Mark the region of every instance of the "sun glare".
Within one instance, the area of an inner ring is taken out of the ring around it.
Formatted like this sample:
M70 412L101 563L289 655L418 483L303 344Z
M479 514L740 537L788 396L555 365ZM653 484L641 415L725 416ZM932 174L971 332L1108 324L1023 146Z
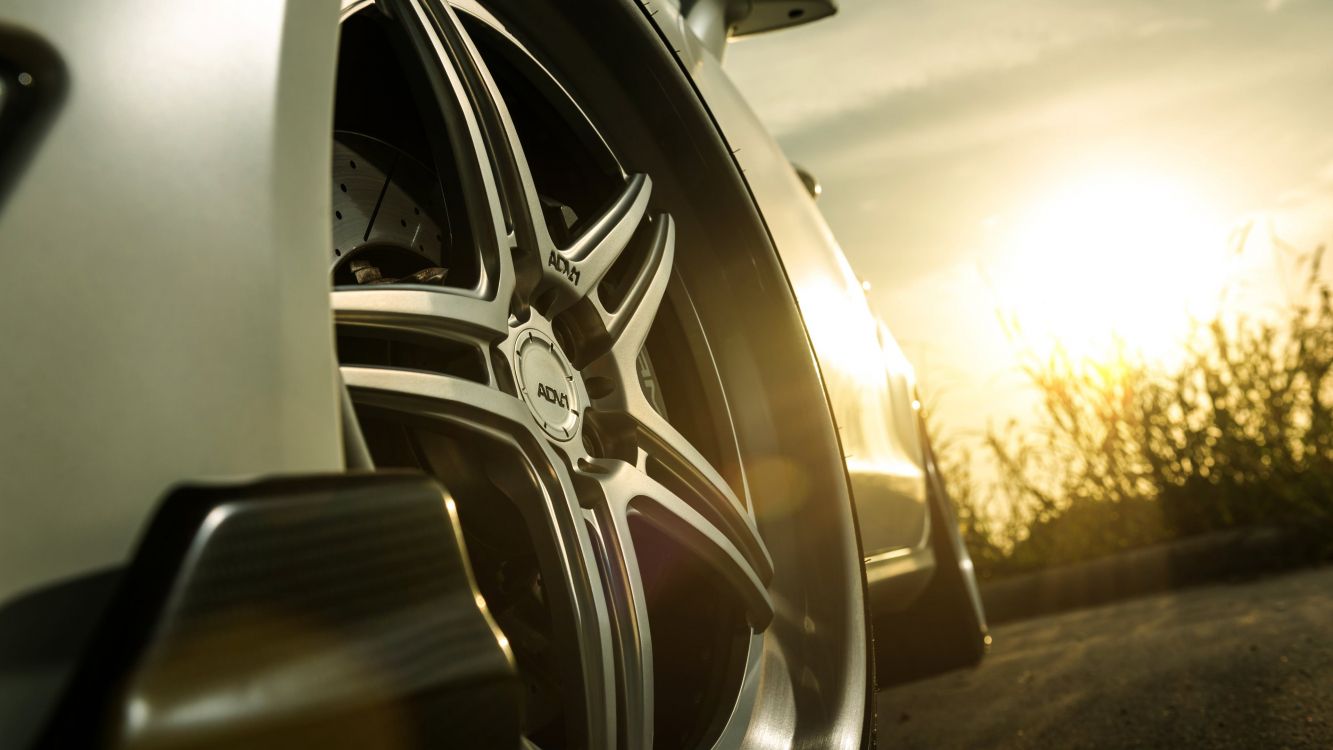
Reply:
M855 379L858 383L879 386L885 381L882 363L868 356L867 352L879 349L876 322L863 302L826 280L816 278L801 286L798 290L802 313L813 344L828 377L847 377Z
M1024 344L1046 351L1059 344L1074 356L1099 357L1118 340L1129 350L1151 358L1169 357L1188 329L1190 318L1207 318L1215 313L1225 274L1225 221L1193 190L1157 175L1105 174L1070 183L1041 198L1012 222L992 221L991 231L998 235L998 260L988 272L1002 316L1019 325Z

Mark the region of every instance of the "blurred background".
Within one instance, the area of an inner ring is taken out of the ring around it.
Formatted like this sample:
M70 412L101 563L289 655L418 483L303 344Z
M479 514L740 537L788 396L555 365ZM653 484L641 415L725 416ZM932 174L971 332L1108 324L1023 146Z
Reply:
M793 32L733 41L724 64L792 159L823 183L822 209L881 314L919 371L935 441L981 578L988 580L1218 530L1269 527L1298 530L1313 556L1327 556L1333 532L1333 323L1322 244L1333 232L1333 3L1316 0L1199 0L1099 2L1032 0L841 0L839 15Z

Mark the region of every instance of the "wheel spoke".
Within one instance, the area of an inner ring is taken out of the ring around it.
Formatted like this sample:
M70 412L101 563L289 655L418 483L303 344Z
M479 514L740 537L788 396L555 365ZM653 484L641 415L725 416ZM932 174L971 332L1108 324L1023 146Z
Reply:
M671 281L675 250L675 227L670 215L662 214L651 219L651 231L642 261L626 284L622 298L614 308L607 308L596 289L589 294L585 303L575 307L569 312L577 324L580 339L578 354L582 362L590 365L589 376L618 378L626 374L633 375L632 383L638 379L633 365L644 345ZM629 371L619 369L626 364L630 366Z
M566 248L558 247L547 226L542 210L542 202L523 145L503 97L494 95L492 102L503 128L504 142L498 145L504 156L516 169L512 189L521 196L525 217L515 225L519 253L526 257L519 265L528 270L537 265L542 270L532 289L526 284L520 285L519 294L529 301L540 301L548 318L554 316L590 294L628 245L646 214L652 190L652 180L645 174L627 175L624 188L607 211L594 221ZM483 66L477 71L489 91L498 90L490 72ZM469 39L467 44L476 60L481 57Z
M385 286L384 287L336 291L331 295L336 321L341 324L388 329L453 339L467 339L489 344L502 339L508 334L507 305L497 300L483 299L462 291Z
M607 587L606 593L615 649L616 678L619 685L617 707L620 745L628 750L652 750L654 704L652 646L646 598L626 514L609 502L594 510L597 521L594 533Z
M597 403L596 421L601 429L631 443L637 449L639 468L657 475L661 482L668 483L676 494L723 533L734 547L739 550L760 581L767 583L773 575L772 560L745 505L722 476L697 449L650 404L639 387L620 388ZM620 376L627 377L634 372L630 370Z
M628 519L641 517L699 558L719 574L743 601L750 625L757 630L765 629L773 617L773 602L753 567L726 535L676 495L626 461L597 459L582 461L575 477L585 502L592 505L597 521L594 533L608 591L607 596L615 643L622 745L631 748L652 748L654 704L652 638L645 591Z
M646 174L633 174L627 179L625 188L608 211L603 214L585 230L563 254L571 260L579 262L586 273L587 289L596 284L628 245L630 239L645 217L652 188L652 180Z
M557 248L552 242L543 249L543 280L539 295L549 295L548 314L555 315L587 296L595 289L618 258L623 254L646 215L652 187L651 179L642 173L628 177L625 188L608 210L599 217L567 248Z
M584 701L589 710L588 735L593 746L603 746L614 731L614 717L603 708L614 702L613 660L607 630L608 612L601 578L604 567L598 563L575 486L565 464L537 432L527 406L517 398L492 387L455 378L414 371L366 367L342 367L342 372L354 402L360 408L391 413L408 420L451 428L513 446L525 465L492 474L497 486L513 500L531 530L547 585L564 593L559 598L567 604L578 644L578 660L584 687Z
M643 458L663 469L673 488L714 525L724 530L736 548L740 549L762 581L767 582L772 576L772 561L745 506L719 472L649 403L638 383L637 360L658 313L671 278L675 244L673 223L668 215L658 216L647 258L634 277L623 302L613 314L596 304L610 342L603 353L590 364L584 375L592 383L617 384L594 402L601 425L630 439L643 453Z
M419 416L451 425L474 428L484 428L492 432L509 436L511 442L533 442L539 454L545 456L548 452L534 433L529 412L521 400L491 387L455 378L414 371L385 368L344 366L341 371L356 404ZM522 445L526 454L534 452L531 446Z
M653 230L644 260L629 284L623 300L614 311L608 310L596 295L593 301L603 322L603 327L611 339L615 357L634 360L643 346L653 323L656 318L671 277L675 253L675 227L670 215L662 214L653 218Z
M654 526L703 560L720 575L739 595L744 603L752 627L760 631L767 626L773 615L773 605L760 574L727 534L670 489L627 462L608 459L594 459L581 463L580 475L596 482L600 489L600 496L618 517L636 515Z
M637 443L645 453L645 469L660 468L664 473L662 481L669 482L681 497L688 498L694 508L723 530L745 556L762 581L769 582L773 573L772 560L745 506L722 476L703 455L655 410L640 393L631 409L638 438Z

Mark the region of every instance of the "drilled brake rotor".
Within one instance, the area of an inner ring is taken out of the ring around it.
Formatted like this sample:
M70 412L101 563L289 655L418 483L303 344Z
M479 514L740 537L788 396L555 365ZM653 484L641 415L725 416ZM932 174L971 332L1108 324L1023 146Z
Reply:
M351 132L337 131L334 139L332 178L333 242L331 261L335 285L392 283L442 284L446 274L448 253L452 239L448 210L435 171L402 150L377 139Z

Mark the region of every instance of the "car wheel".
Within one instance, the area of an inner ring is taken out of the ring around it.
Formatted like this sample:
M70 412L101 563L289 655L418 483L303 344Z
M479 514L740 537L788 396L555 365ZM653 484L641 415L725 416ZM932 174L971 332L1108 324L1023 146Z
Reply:
M972 562L962 537L930 443L923 438L927 469L928 502L930 513L930 540L935 558L935 572L924 590L906 611L878 615L874 621L876 670L881 685L896 684L979 664L991 642Z
M480 595L502 632L526 691L524 736L532 747L852 747L869 741L871 693L864 586L854 519L832 419L790 289L735 164L695 94L635 5L524 3L504 19L481 7L390 0L352 5L343 21L334 139L332 272L339 359L374 465L423 469L443 482L454 499Z

